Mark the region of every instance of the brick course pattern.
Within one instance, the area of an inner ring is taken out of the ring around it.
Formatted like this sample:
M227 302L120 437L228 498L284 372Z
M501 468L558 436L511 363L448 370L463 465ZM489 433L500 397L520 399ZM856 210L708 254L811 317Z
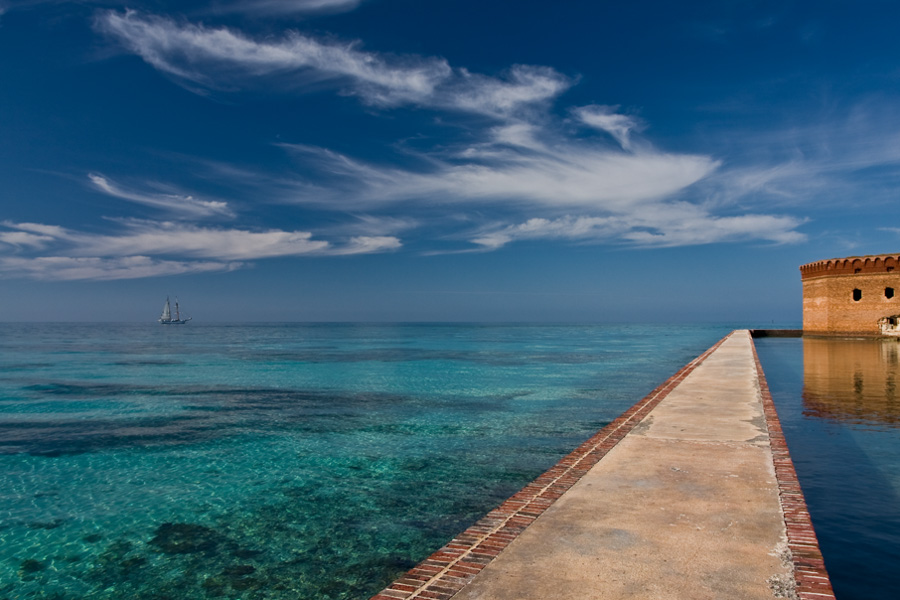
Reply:
M418 598L433 600L449 600L466 585L551 505L576 483L651 412L664 398L725 341L726 336L683 368L550 469L375 596L370 600L412 600ZM818 543L768 386L754 346L751 341L784 518L788 545L791 552L797 596L800 600L831 600L835 598Z
M753 353L776 475L785 523L788 547L791 551L797 596L802 600L834 600L834 594L808 510L787 445L774 403L754 344Z
M900 254L885 254L824 260L800 266L803 294L803 333L819 335L855 335L880 336L879 319L900 314ZM858 291L855 297L854 290Z
M532 482L371 599L376 600L412 600L418 598L433 600L448 600L468 583L551 505L576 483L637 425L686 377L724 342L727 337L683 367L665 382Z

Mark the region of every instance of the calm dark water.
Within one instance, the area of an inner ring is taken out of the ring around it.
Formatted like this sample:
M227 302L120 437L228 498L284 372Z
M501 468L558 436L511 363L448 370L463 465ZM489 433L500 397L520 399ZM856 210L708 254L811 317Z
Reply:
M754 340L784 429L788 444L838 600L890 600L900 597L900 390L897 385L900 374L900 343L896 340L781 339L767 338Z
M107 599L366 599L524 485L731 330L733 326L574 325L190 325L185 326L56 324L0 324L0 598Z

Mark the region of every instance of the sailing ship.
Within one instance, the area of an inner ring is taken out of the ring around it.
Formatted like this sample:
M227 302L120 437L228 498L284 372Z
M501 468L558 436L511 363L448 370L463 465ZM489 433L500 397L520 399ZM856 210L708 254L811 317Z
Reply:
M162 324L184 324L192 319L190 317L182 318L180 314L179 304L176 297L175 304L174 318L173 319L169 298L168 296L159 321Z

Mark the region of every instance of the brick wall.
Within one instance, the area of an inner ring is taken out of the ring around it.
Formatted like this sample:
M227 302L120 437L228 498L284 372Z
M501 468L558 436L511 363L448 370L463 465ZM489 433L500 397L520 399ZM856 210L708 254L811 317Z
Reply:
M878 322L881 318L900 314L900 271L895 270L899 257L892 255L821 261L800 267L803 287L803 329L805 333L840 335L852 334L881 335ZM888 297L892 289L893 295Z

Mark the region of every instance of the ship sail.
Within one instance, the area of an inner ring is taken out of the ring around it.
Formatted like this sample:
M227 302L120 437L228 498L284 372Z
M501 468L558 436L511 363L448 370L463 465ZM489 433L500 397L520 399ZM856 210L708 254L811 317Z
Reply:
M169 297L167 297L161 316L158 321L162 324L184 324L192 319L189 317L182 318L177 297L175 301L175 316L173 319L172 316Z

